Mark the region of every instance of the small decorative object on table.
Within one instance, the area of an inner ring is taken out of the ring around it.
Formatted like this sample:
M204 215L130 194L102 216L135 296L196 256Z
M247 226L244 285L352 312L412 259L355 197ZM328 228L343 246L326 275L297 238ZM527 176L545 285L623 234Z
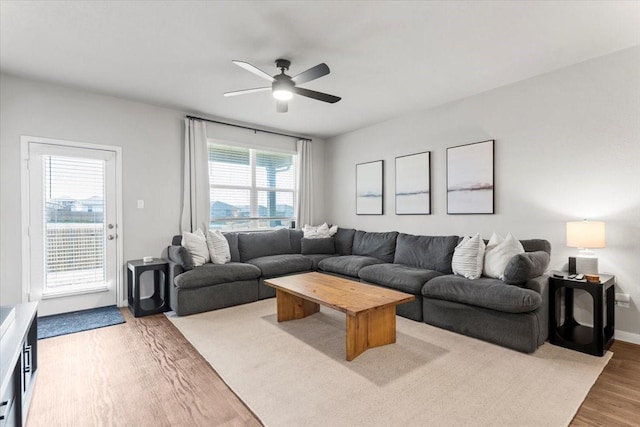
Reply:
M549 326L549 341L553 344L590 354L602 357L613 342L615 314L614 308L615 296L615 276L603 275L598 276L599 281L594 283L587 280L579 280L570 278L568 274L563 278L559 278L554 276L549 278L549 309L550 313ZM574 289L582 289L591 295L593 302L593 327L585 326L577 322L574 317ZM564 321L560 322L561 305L564 298Z
M599 276L595 274L585 274L584 277L589 283L600 283L600 276Z

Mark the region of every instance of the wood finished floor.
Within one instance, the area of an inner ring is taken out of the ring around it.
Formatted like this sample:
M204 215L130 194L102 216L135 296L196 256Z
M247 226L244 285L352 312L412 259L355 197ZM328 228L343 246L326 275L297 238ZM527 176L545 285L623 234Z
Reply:
M204 359L162 314L134 319L126 308L121 310L128 323L39 341L39 371L26 427L59 426L261 426L260 422L226 385ZM572 422L571 426L640 426L640 346L616 341L612 347L613 357L592 389Z

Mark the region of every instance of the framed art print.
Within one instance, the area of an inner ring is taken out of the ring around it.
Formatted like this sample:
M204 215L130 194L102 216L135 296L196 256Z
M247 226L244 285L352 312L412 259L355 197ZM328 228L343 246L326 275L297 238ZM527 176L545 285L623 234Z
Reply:
M447 214L494 214L494 139L482 142L447 148Z
M356 166L356 214L361 215L383 215L383 160L358 164Z
M425 215L431 213L430 186L430 152L424 152L415 154L397 157L395 160L395 206L397 215Z

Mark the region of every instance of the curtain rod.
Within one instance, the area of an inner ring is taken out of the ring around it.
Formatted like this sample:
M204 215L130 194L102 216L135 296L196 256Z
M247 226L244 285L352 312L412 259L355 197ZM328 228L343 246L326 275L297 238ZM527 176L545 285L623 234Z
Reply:
M307 140L311 141L312 139L310 138L287 134L266 130L258 129L240 125L209 119L189 115L185 115L187 119L192 119L204 121L219 124L240 128L249 130L253 130L255 132L260 132L288 137L299 139Z

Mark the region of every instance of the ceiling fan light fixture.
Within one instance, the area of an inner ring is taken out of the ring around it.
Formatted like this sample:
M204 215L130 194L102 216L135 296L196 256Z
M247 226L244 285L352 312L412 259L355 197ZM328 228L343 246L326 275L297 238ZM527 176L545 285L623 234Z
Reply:
M271 87L265 87L228 92L223 96L233 96L257 92L272 89L272 95L276 100L277 113L285 113L288 111L288 101L292 99L294 94L312 99L334 104L342 99L336 96L299 87L298 85L312 81L324 76L330 73L329 67L324 63L319 64L293 77L284 73L289 69L290 61L283 59L278 59L275 66L280 69L281 73L273 76L270 76L266 73L253 65L243 61L231 61L236 65L271 82Z
M283 74L275 76L275 80L272 85L272 94L275 99L282 101L286 101L290 100L293 96L293 89L294 85L289 77Z
M290 91L285 89L275 89L277 90L273 90L272 94L275 99L285 101L292 99L293 95L294 94Z

